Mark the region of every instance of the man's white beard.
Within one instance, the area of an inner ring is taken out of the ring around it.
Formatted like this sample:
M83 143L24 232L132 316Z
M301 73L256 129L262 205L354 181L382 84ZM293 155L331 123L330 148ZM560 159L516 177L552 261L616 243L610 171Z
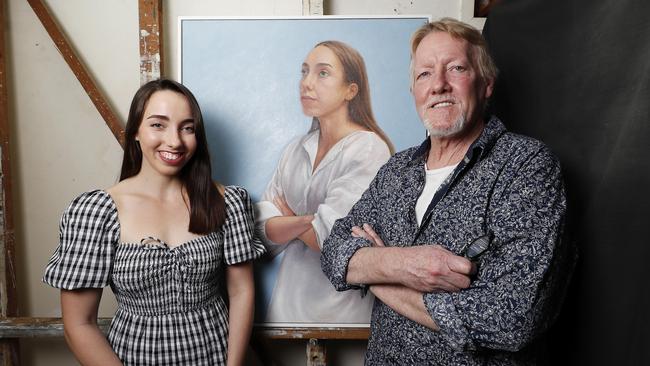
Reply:
M457 119L450 127L444 128L436 128L432 126L432 121L425 119L422 121L424 126L429 133L430 136L435 137L447 137L455 135L461 132L466 127L467 121L466 115L463 111Z

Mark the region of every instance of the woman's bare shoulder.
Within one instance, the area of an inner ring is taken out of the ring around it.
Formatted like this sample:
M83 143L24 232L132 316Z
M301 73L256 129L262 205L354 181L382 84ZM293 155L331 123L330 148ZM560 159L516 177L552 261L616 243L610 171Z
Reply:
M143 200L148 201L151 197L151 193L144 187L135 180L131 178L129 178L119 182L111 187L105 190L113 199L119 208L129 204L139 204L143 203Z
M114 198L120 196L131 193L133 192L134 186L132 179L128 178L127 179L120 181L114 185L104 190Z

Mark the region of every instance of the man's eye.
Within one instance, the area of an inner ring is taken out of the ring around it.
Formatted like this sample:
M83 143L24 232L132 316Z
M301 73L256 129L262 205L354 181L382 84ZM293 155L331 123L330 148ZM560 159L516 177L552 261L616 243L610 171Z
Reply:
M324 70L323 70L319 72L319 76L321 77L325 77L329 76L329 72L328 72Z
M301 68L301 76L304 77L308 74L308 70L303 68L302 70Z
M416 78L416 80L420 80L420 79L428 77L430 74L430 72L426 71L419 73Z

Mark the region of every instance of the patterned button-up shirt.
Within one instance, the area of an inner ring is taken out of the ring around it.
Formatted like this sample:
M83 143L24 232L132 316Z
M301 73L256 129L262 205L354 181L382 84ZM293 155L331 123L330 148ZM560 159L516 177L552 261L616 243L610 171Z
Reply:
M469 288L456 293L439 292L422 294L429 316L440 326L440 331L433 331L400 315L379 300L375 300L371 322L371 335L366 356L366 364L443 365L519 365L534 362L538 337L555 318L572 266L573 253L561 239L566 203L559 163L546 146L533 139L507 132L501 121L493 116L486 124L481 136L472 144L464 158L437 191L420 226L416 219L415 206L425 184L425 163L430 144L428 138L422 145L398 153L382 167L368 189L346 217L337 221L323 247L321 263L324 272L339 291L359 288L346 282L347 268L350 259L359 248L371 246L367 240L350 236L351 226L370 223L388 246L406 246L437 244L461 256L474 239L488 234L491 239L489 247L478 259L478 271Z

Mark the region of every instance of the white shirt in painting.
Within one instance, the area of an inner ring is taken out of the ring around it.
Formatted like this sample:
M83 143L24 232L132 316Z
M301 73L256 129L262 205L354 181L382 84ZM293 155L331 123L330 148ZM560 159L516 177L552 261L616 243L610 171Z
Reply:
M275 173L262 198L256 205L258 227L263 230L266 220L282 214L273 203L274 197L283 196L296 215L314 214L312 225L317 237L318 245L322 246L336 220L345 216L367 188L379 169L390 158L390 152L385 142L374 132L358 131L350 134L339 141L331 148L312 173L318 146L319 132L317 128L293 141L285 148ZM265 322L329 323L369 323L373 300L371 295L362 298L358 291L337 292L321 271L320 253L308 248L301 240L293 240L283 247L264 238L271 252L285 250L271 298Z

